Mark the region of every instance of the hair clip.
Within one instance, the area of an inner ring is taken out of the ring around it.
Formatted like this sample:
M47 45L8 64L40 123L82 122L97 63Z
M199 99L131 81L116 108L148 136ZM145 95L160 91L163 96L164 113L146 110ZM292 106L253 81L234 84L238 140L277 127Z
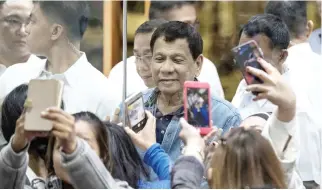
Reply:
M221 138L219 142L221 143L219 144L226 145L227 143L225 138Z
M24 104L24 108L32 108L32 100L28 99L27 98Z

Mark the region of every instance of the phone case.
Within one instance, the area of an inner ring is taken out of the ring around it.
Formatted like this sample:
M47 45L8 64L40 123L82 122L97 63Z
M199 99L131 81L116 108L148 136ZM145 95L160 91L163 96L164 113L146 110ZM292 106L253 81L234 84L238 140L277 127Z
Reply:
M128 108L130 106L138 101L143 101L141 102L143 107L142 109L145 110L144 105L143 97L141 92L138 93L131 96L125 100L125 109L126 119L128 124L134 132L138 132L143 129L145 125L147 120L147 117L144 111L143 115L144 113L143 119L142 119L136 124L132 126L131 124L129 111ZM140 117L137 115L142 113L137 113L136 117Z
M31 107L27 109L25 117L25 125L24 127L26 131L48 131L52 130L53 124L49 121L41 118L41 112L45 110L50 107L56 107L60 108L61 104L63 88L63 82L54 79L48 80L40 80L36 79L30 81L28 89L28 100L31 101Z
M248 85L258 83L262 83L262 81L258 78L246 72L246 67L249 66L259 69L264 71L265 70L261 67L260 63L258 63L256 59L259 57L263 58L263 54L261 50L254 39L249 41L236 47L232 49L233 55L234 53L235 60L240 68L240 69L245 80Z
M183 96L184 100L184 116L187 122L188 122L188 97L187 92L188 94L188 88L205 89L209 90L208 91L207 96L208 94L208 102L207 100L208 106L208 127L202 127L194 126L199 128L201 136L202 135L206 135L212 130L211 121L211 103L210 98L211 100L210 91L210 85L207 83L195 81L186 81L184 84L184 92Z

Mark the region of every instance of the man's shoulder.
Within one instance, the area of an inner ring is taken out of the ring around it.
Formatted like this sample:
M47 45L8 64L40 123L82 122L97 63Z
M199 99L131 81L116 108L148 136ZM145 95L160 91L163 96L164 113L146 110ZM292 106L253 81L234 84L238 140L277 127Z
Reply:
M212 107L214 111L218 110L220 112L229 112L233 115L239 115L239 113L237 109L237 108L234 107L231 103L226 100L216 96L212 96L211 99L212 103Z
M314 38L318 38L321 33L321 28L317 28L319 29L314 30L311 34L309 38L310 39Z
M208 68L215 68L216 70L216 65L210 60L208 58L204 57L203 60L204 58L203 63L203 67Z
M123 73L123 68L124 64L123 60L121 61L114 66L113 67L110 72L110 76L115 76L121 74L119 73ZM134 65L135 67L135 57L133 56L131 56L127 58L127 69L131 69L133 66Z

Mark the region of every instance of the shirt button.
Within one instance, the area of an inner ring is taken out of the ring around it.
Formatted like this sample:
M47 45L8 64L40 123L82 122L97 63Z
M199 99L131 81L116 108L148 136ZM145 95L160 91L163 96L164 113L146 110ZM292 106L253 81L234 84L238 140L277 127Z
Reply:
M162 129L161 134L164 134L166 132L163 130Z

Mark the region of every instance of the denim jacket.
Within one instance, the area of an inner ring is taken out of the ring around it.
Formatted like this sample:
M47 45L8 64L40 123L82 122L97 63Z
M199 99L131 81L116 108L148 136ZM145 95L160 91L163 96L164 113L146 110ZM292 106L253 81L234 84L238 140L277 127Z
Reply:
M224 133L233 127L238 127L241 122L241 117L237 109L229 102L225 100L218 98L214 96L211 96L211 119L216 127L222 128ZM168 126L161 144L161 148L169 155L172 162L174 163L178 158L181 154L181 149L183 144L180 138L179 139L180 126L179 122L180 118L174 116ZM155 112L158 89L152 88L142 92L145 106L145 109L149 111L153 114ZM151 169L151 180L154 181L157 177ZM141 156L142 160L143 160L145 152L144 151L138 150L138 151Z

